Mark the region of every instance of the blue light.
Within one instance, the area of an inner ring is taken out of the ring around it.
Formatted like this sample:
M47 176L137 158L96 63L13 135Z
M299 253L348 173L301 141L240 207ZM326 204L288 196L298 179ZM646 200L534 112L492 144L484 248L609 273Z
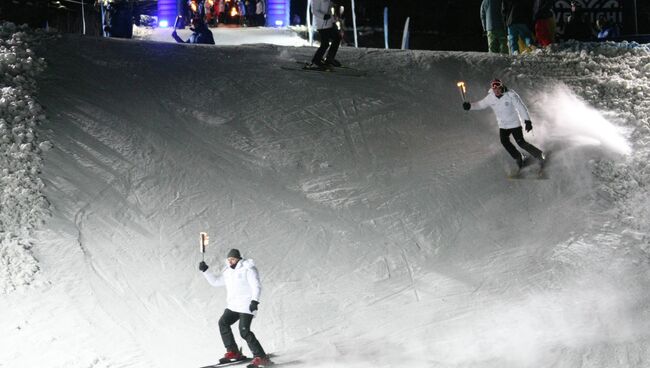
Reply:
M170 22L172 22L177 16L179 14L178 9L178 5L180 2L180 0L157 0L157 16L159 20L158 26L162 28L166 28L171 26Z
M267 0L267 25L272 26L278 27L282 27L289 24L290 0Z

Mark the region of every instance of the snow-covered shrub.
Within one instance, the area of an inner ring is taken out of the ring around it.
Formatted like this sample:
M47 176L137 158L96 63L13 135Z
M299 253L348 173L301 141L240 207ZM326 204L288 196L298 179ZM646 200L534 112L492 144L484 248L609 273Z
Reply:
M0 23L0 196L0 293L5 293L30 283L38 269L37 262L31 254L28 240L32 231L44 222L49 215L49 204L42 193L43 183L39 177L42 163L42 147L49 148L49 143L39 141L38 126L46 120L42 109L34 98L36 87L35 77L44 70L45 64L43 60L36 57L30 45L38 41L39 34L24 27L20 27L10 23Z
M650 106L647 99L650 94L650 45L624 42L586 43L571 41L565 43L555 44L532 55L519 57L513 61L512 74L523 74L531 80L559 80L569 86L592 106L604 111L614 112L617 116L617 120L629 133L629 142L632 147L631 155L622 162L617 163L604 159L594 163L593 171L598 180L599 192L611 201L617 210L617 217L626 228L647 233L650 232L650 196L647 191L650 184ZM545 61L541 64L539 58Z

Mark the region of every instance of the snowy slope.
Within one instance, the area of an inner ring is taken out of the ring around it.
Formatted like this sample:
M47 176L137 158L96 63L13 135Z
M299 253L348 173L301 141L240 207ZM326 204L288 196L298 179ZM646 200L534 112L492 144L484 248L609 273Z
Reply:
M650 90L649 50L627 45L572 45L517 58L471 53L342 49L338 57L347 64L370 71L366 78L284 71L278 66L309 59L314 49L265 45L217 47L65 36L46 38L39 52L49 65L39 78L37 98L49 118L39 129L54 148L44 154L42 179L52 215L38 231L33 249L40 270L31 286L1 295L0 366L97 367L192 367L214 362L223 352L216 323L225 305L225 290L210 288L198 271L198 231L211 233L207 261L215 271L232 246L257 262L264 287L260 310L252 329L277 362L328 367L410 366L427 367L644 367L650 360L648 348L648 193L648 107L642 104ZM489 79L498 75L527 100L536 129L526 138L552 152L548 181L507 181L512 164L500 145L492 113L462 111L455 81L466 80L472 100L483 97Z

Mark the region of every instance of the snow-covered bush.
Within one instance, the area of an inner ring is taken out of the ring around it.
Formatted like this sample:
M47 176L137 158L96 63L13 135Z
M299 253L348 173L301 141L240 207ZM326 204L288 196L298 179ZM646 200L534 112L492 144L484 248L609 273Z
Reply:
M49 143L39 141L38 126L46 120L43 111L34 98L36 87L35 77L44 70L45 62L37 58L30 46L39 40L40 35L24 27L20 27L10 23L0 23L0 216L0 293L5 293L30 283L38 269L37 263L30 251L29 239L32 231L44 222L49 215L49 205L42 192L43 184L39 176L42 163L42 147L48 147Z
M621 124L629 133L629 142L632 147L631 154L623 162L615 163L605 159L593 163L593 171L598 180L599 192L611 201L617 210L616 217L629 229L646 233L650 232L650 196L648 189L650 181L650 105L647 100L650 95L650 45L624 42L586 43L572 41L553 45L548 48L540 50L531 55L525 55L514 60L510 71L516 75L524 75L531 80L558 80L570 87L591 105L602 111L614 112L617 116L617 123ZM648 248L648 239L644 239Z

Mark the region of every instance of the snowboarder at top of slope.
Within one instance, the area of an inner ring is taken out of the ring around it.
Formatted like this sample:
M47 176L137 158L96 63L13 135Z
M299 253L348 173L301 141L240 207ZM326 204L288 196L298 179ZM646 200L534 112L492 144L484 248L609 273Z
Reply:
M207 44L215 44L214 38L212 33L206 24L201 17L193 17L191 20L190 29L193 32L187 41L183 41L178 35L175 28L172 33L172 37L179 43Z
M516 161L518 168L522 168L524 164L524 157L514 145L510 142L510 135L513 136L517 145L528 152L539 161L542 166L545 159L544 153L539 149L526 141L523 136L521 121L524 121L526 132L530 132L533 128L528 111L518 94L514 91L508 89L498 78L491 81L491 88L486 96L481 100L473 103L467 102L463 102L463 108L466 110L481 110L490 107L495 113L500 131L500 141L507 151Z
M254 316L258 308L261 291L261 284L258 272L252 259L243 259L238 249L231 249L227 255L226 264L219 276L211 272L206 272L209 267L205 262L200 262L199 269L210 284L216 287L225 286L227 293L227 306L219 320L219 327L222 340L227 351L222 359L220 359L220 363L233 362L243 358L239 350L230 326L239 320L239 331L241 336L247 343L254 356L252 366L262 366L271 364L261 345L250 328Z
M314 24L319 34L320 40L320 46L315 53L312 59L312 64L319 67L324 67L329 66L340 67L341 63L336 60L335 57L342 39L337 24L337 16L333 10L337 5L335 1L327 0L312 0L312 9Z

